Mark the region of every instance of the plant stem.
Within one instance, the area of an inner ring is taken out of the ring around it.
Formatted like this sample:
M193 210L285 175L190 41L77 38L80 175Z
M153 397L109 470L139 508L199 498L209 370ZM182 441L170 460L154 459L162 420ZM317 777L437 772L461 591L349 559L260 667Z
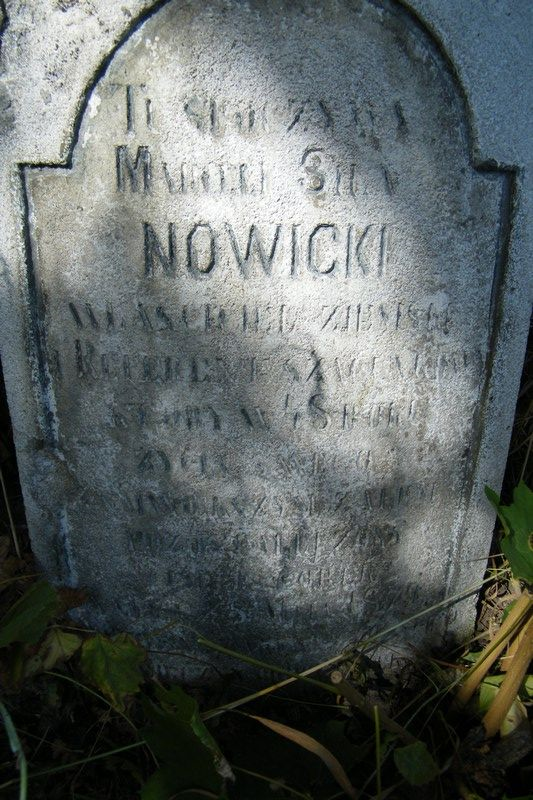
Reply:
M498 731L504 719L516 697L533 656L533 617L525 629L524 636L515 654L512 662L494 700L484 718L483 723L488 738L494 736Z
M508 646L506 654L501 657L499 667L502 673L507 672L525 634L525 626L522 626Z
M26 758L15 727L10 715L4 704L0 700L0 713L8 738L11 750L17 758L17 764L20 775L20 780L15 782L19 782L19 800L26 800L27 796L28 781L27 764Z
M21 559L21 552L17 534L12 514L2 469L0 468L0 481L1 485L10 525L11 533L17 557Z
M496 638L485 647L478 659L471 669L466 673L466 677L459 689L455 698L457 706L464 706L472 696L484 677L503 651L506 645L517 629L521 622L533 607L533 596L525 590L519 598L507 617L503 622Z

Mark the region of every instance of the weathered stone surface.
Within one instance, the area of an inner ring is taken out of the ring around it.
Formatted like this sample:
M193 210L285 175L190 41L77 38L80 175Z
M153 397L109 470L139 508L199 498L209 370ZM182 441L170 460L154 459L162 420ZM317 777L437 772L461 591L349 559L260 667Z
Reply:
M39 559L54 579L89 589L85 618L98 625L147 634L174 619L228 645L271 660L303 666L465 588L479 578L483 564L465 566L465 557L486 555L491 526L470 530L468 514L478 503L486 408L499 337L514 174L474 160L465 96L428 31L398 4L385 2L181 3L170 1L132 28L92 83L82 103L66 166L23 166L30 317L29 337L44 445L36 450L47 524L32 534ZM438 640L445 624L441 618L405 636L418 644ZM156 649L191 650L191 636L178 625ZM202 668L177 657L164 662L194 678ZM450 616L446 624L461 631L462 617Z

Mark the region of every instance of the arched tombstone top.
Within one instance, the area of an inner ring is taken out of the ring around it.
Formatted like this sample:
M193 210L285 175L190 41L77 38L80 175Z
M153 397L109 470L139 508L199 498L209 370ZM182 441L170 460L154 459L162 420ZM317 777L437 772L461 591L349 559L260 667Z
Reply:
M63 576L45 553L40 556L59 577L89 586L88 618L144 633L177 615L210 636L268 657L288 655L288 639L298 641L303 663L371 627L377 629L456 590L455 566L483 400L492 327L491 305L498 257L502 175L478 172L472 164L466 103L449 66L431 38L400 4L385 2L181 2L170 0L137 24L110 57L88 95L67 167L25 168L42 382L53 411L48 436L69 466L62 537L68 541L69 565ZM431 625L416 635L436 637Z

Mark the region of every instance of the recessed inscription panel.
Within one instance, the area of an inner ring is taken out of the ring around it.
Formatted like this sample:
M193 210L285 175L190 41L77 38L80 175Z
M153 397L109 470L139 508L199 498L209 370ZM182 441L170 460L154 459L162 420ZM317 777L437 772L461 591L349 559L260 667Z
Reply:
M428 39L399 7L386 3L169 3L144 23L117 52L88 99L70 169L27 169L34 268L40 291L47 364L56 407L56 441L76 490L66 497L62 535L68 541L69 573L60 577L88 586L92 618L146 633L175 618L237 648L300 665L439 600L454 587L454 542L468 488L467 464L473 449L487 359L501 186L498 177L477 173L470 164L464 104L448 71Z

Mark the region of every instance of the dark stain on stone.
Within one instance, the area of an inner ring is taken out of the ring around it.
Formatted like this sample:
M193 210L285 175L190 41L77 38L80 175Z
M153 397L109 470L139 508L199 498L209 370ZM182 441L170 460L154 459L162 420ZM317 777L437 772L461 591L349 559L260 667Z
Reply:
M396 114L397 120L397 138L402 141L406 139L408 135L408 127L403 108L400 102L398 101L394 103L394 110Z

